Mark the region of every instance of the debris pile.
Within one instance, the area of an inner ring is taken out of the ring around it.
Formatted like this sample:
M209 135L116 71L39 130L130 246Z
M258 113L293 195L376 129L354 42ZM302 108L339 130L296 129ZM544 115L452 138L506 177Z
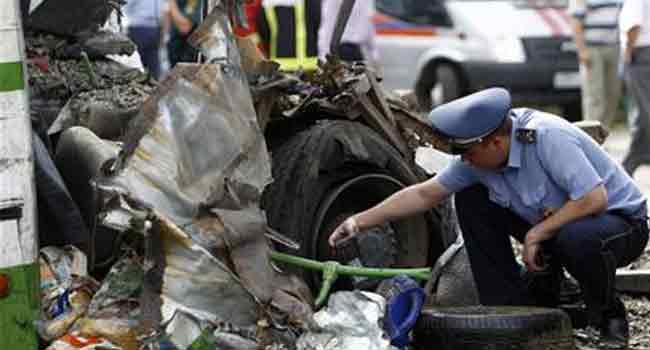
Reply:
M107 13L95 18L84 15L66 22L67 15L62 15L61 7L71 7L60 1L45 1L31 12L26 23L25 39L30 92L30 106L33 118L43 130L49 130L49 134L57 133L76 125L88 127L102 138L116 140L123 134L129 120L135 116L139 107L155 87L155 83L142 69L133 43L123 34L107 29L100 29L118 3L113 1L96 0L74 5L68 14L80 10L90 13ZM56 13L59 17L43 14L58 7ZM139 63L135 65L122 63L127 61ZM123 56L135 56L128 60ZM90 17L94 21L85 23ZM44 21L41 17L51 18Z

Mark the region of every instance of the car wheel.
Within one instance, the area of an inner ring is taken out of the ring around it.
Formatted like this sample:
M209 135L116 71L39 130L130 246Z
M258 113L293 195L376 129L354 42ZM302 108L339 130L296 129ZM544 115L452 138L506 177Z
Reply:
M462 95L462 88L459 75L455 67L450 64L442 64L436 66L431 78L424 78L416 85L416 94L418 98L418 103L421 109L427 111L434 107L458 98Z
M358 262L365 266L384 267L425 267L429 261L431 246L438 242L436 254L442 253L439 217L432 212L393 222L369 231L357 238L359 256L336 256L327 243L328 235L348 216L371 207L398 190L422 180L413 170L414 165L409 164L397 151L374 131L359 122L322 120L271 150L274 182L267 187L263 195L262 206L266 211L270 226L301 244L299 251L287 252L322 261L335 260L346 262L358 258ZM313 288L320 286L320 273L308 272L302 275ZM359 287L350 280L341 278L335 287L345 289ZM282 246L277 248L286 251Z
M569 318L562 310L546 308L521 306L496 306L492 307L480 306L468 306L466 307L449 307L425 308L422 312L414 332L416 349L456 350L463 349L503 349L540 350L544 349L567 350L575 348L571 323Z

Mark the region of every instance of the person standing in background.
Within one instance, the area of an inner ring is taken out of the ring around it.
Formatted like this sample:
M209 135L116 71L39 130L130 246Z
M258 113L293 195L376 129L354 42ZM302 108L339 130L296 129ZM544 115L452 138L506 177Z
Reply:
M378 58L378 52L375 41L376 34L373 21L373 17L375 10L375 4L374 0L359 0L356 1L345 29L338 50L339 56L342 60L351 61L360 61L364 60L372 62L376 62ZM318 43L319 57L324 58L330 51L330 45L332 38L342 0L322 0L322 18L318 36Z
M246 37L250 35L255 35L257 32L257 17L259 13L261 6L261 0L251 0L243 5L245 14L247 21L247 27L239 26L234 26L233 30L237 36L242 37ZM254 40L259 42L259 37Z
M627 89L635 101L637 106L629 115L629 124L631 135L631 142L622 165L631 177L640 164L650 164L650 0L625 0L619 15L619 26L622 55L622 73Z
M197 60L199 52L186 41L200 22L203 5L202 0L169 0L168 16L171 23L170 36L167 45L170 66L172 67L179 62L193 62Z
M263 0L257 18L257 29L260 41L260 47L268 58L279 63L282 70L289 71L305 70L310 71L317 69L318 55L318 31L321 19L321 0Z
M159 79L160 75L160 60L161 32L162 20L164 4L165 0L132 0L127 2L124 8L128 21L127 34L131 40L135 43L143 65L155 79Z
M620 0L570 0L569 12L573 18L574 39L577 47L580 68L582 97L583 119L600 121L605 127L609 127L615 117L621 93L622 84L617 74L619 54L617 22Z

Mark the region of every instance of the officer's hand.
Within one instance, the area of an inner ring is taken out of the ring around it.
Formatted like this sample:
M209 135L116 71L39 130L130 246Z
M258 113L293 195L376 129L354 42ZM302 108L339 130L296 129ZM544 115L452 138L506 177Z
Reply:
M540 243L525 243L523 251L523 260L526 266L527 270L533 272L537 272L541 271L545 269L542 262L541 245Z
M356 221L353 216L351 216L338 226L330 236L328 241L331 247L335 247L335 246L352 238L359 233L359 228Z

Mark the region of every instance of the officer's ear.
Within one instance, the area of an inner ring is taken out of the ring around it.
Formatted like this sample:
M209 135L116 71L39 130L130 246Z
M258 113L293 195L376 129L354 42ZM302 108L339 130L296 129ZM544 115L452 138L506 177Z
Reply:
M499 148L507 146L507 140L509 136L502 134L494 134L490 136L490 140L489 141Z

